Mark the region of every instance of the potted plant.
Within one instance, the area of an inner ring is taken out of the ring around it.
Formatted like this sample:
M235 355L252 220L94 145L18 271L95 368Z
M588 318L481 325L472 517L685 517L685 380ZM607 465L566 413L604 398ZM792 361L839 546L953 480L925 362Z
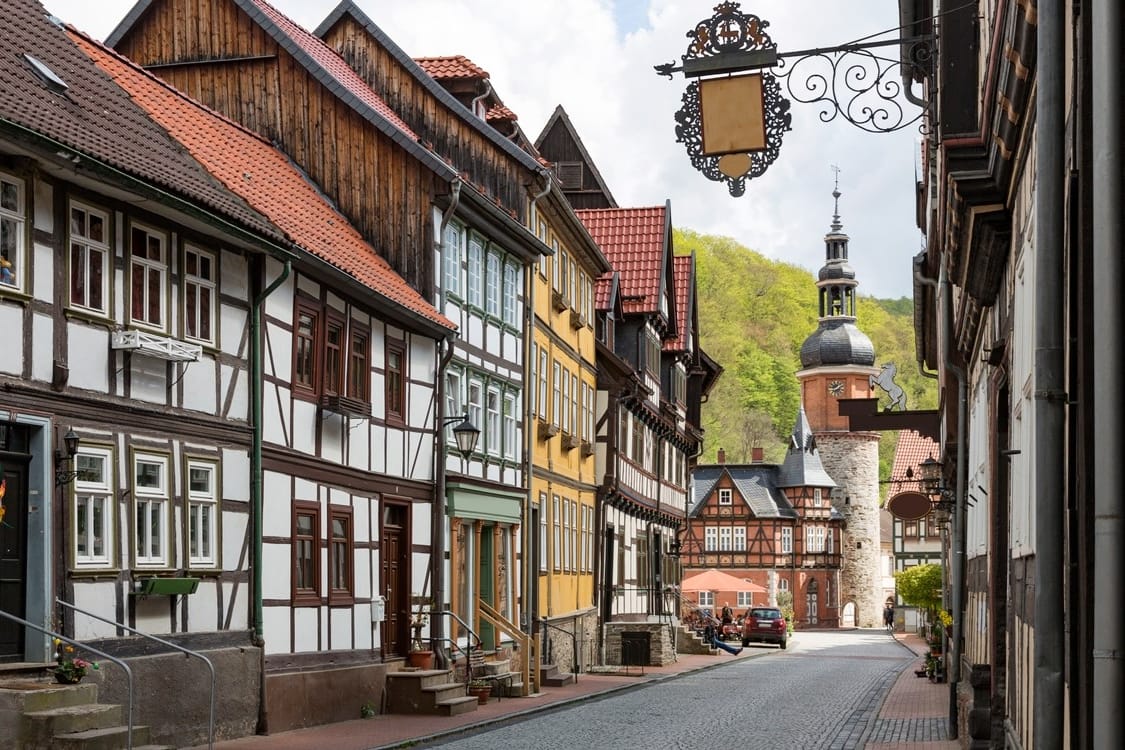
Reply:
M476 696L479 704L487 704L490 697L492 686L488 681L480 680L471 680L467 686L467 694Z
M75 655L75 649L72 645L64 643L56 637L54 643L56 651L55 656L57 665L53 670L56 681L62 684L78 684L86 674L88 669L99 669L99 665L95 662L90 662Z
M422 630L428 622L428 618L426 614L420 611L412 617L410 625L412 632L411 647L407 657L407 662L411 667L428 670L433 668L434 658L434 652L427 648L422 636Z

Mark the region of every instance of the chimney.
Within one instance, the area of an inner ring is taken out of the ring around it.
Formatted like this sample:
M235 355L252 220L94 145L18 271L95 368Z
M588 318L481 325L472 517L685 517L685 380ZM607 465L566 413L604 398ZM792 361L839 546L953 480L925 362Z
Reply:
M761 447L752 447L752 463L762 463L764 460L764 449Z
M725 452L723 448L719 448L717 452L717 464L725 464Z

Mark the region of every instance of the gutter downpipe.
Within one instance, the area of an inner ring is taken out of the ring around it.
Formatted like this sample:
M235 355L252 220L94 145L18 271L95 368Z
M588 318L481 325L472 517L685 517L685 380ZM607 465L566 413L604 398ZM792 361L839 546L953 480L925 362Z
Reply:
M1099 438L1093 441L1094 463L1099 471L1094 490L1093 544L1094 548L1091 719L1094 748L1116 748L1125 744L1120 720L1124 675L1122 666L1123 645L1121 615L1125 610L1121 574L1125 567L1125 543L1122 539L1125 505L1120 489L1124 480L1121 463L1123 398L1118 378L1124 364L1122 360L1120 294L1122 279L1122 226L1121 221L1123 157L1121 57L1123 17L1121 3L1107 1L1092 3L1092 27L1093 263L1093 321L1111 321L1111 335L1101 336L1094 348L1094 433Z
M524 432L523 447L526 466L524 473L525 505L523 514L524 524L521 536L522 584L521 594L526 622L525 632L535 639L538 613L532 609L537 604L538 566L532 566L532 535L538 535L538 529L531 526L532 495L534 488L533 426L536 415L532 413L532 400L525 389L523 401ZM532 362L535 325L535 267L529 267L525 307L524 382L533 390L538 384L531 381L531 368L537 364ZM548 170L543 170L538 173L545 178L546 184L542 191L532 197L529 209L529 222L537 219L537 202L551 192L554 183ZM531 653L528 654L531 688L535 693L540 690L539 664L530 665ZM540 652L536 646L529 650L541 656ZM532 226L530 231L537 236L537 226ZM573 656L577 665L578 654ZM540 378L546 377L544 373L539 373Z
M258 719L257 732L262 733L266 731L268 715L266 700L266 687L264 662L265 646L263 634L263 468L262 452L264 435L263 424L263 364L261 338L262 314L261 309L265 301L291 274L291 261L286 259L280 275L255 297L250 313L250 349L251 369L252 449L250 471L250 500L252 512L253 545L251 566L253 570L253 628L252 643L261 649Z
M448 350L441 354L436 379L437 416L434 442L434 470L435 474L434 495L431 511L431 567L433 579L433 603L431 608L435 611L445 611L445 592L446 480L447 448L444 423L445 417L445 372L455 350L455 346L450 336L438 346L448 346ZM448 207L442 215L435 244L439 255L439 268L444 268L443 252L445 248L444 233L459 204L462 183L460 177L454 177L451 181L452 198ZM438 668L444 668L446 661L444 653L445 622L443 617L436 616L431 619L431 648L434 652Z
M1066 655L1064 626L1069 619L1055 614L1064 611L1063 568L1065 477L1065 374L1064 287L1066 272L1063 249L1064 242L1065 70L1065 8L1062 0L1039 0L1037 51L1036 158L1037 162L1035 276L1037 296L1034 318L1033 394L1034 398L1033 468L1035 528L1034 647L1034 670L1033 741L1036 748L1063 747L1063 717L1066 712L1064 661Z

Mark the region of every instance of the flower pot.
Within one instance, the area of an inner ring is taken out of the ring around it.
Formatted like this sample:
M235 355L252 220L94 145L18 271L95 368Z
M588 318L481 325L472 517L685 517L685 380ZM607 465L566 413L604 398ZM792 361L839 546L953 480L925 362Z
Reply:
M486 685L482 686L470 686L467 688L468 694L476 696L479 704L487 704L490 698L491 689L491 685Z
M428 670L433 668L434 658L434 652L429 650L416 650L408 653L407 662L411 667Z
M80 682L82 678L82 675L64 672L56 671L53 673L56 681L61 684L76 684Z

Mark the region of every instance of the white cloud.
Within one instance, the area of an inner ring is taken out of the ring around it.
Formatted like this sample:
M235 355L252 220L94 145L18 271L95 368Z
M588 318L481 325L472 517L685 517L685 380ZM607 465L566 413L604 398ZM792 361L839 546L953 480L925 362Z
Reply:
M680 60L688 45L687 32L712 15L714 2L649 1L646 15L637 0L492 0L488 3L445 0L415 0L409 3L358 0L365 13L412 56L464 54L490 73L493 86L533 139L557 104L563 104L620 206L649 206L671 199L674 225L731 237L760 253L815 270L824 262L823 238L833 214L831 164L840 165L840 216L851 239L850 254L864 293L889 298L911 294L911 258L920 247L920 234L914 227L915 127L893 134L867 134L844 122L821 123L817 106L793 103L793 130L785 135L779 158L762 177L748 182L745 196L731 198L724 183L711 182L692 168L682 145L675 142L673 117L686 83L679 77L671 81L654 74L653 65ZM742 8L770 22L768 31L781 52L838 45L898 25L895 3L842 3L831 0L759 0ZM46 0L53 14L103 39L133 6L126 0ZM276 8L311 30L336 6L336 0L275 0ZM898 53L894 46L881 51L890 58ZM616 18L623 18L631 28L618 28Z

